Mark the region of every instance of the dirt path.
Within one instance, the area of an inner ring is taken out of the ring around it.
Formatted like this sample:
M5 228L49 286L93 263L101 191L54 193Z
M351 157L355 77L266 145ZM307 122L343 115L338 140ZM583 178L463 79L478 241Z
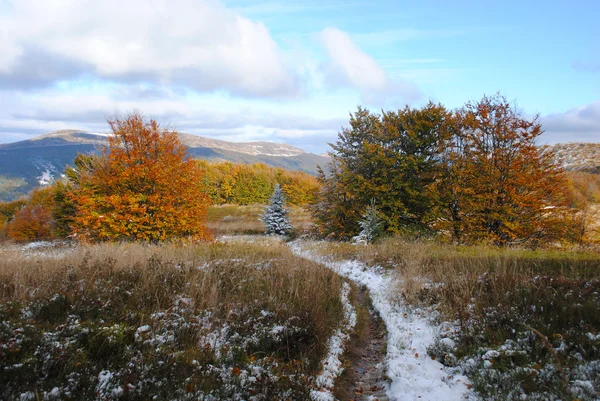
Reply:
M359 287L366 287L369 292L373 308L381 318L387 331L385 340L375 340L375 335L371 335L372 341L366 341L359 358L350 357L346 360L357 361L350 366L355 372L354 393L336 397L342 400L375 399L377 394L386 394L390 401L462 401L468 399L476 399L469 386L470 382L464 375L448 372L440 362L429 357L428 348L434 343L439 329L430 318L430 311L413 307L406 304L399 295L398 289L401 284L401 278L393 271L389 271L377 266L368 266L356 260L343 260L337 261L319 254L318 247L326 244L312 241L297 241L291 244L292 251L297 255L324 265L353 282ZM366 387L370 383L380 383L374 378L382 376L371 367L379 365L371 359L380 352L370 349L370 343L377 349L379 343L385 343L385 375L391 383L382 390ZM372 327L372 332L380 336L386 332Z
M387 333L384 322L373 308L366 287L360 285L355 298L357 309L364 313L365 317L358 328L361 332L352 339L356 341L348 353L351 365L340 384L339 399L346 399L354 401L370 400L387 401L386 391L388 384L385 378L386 337Z

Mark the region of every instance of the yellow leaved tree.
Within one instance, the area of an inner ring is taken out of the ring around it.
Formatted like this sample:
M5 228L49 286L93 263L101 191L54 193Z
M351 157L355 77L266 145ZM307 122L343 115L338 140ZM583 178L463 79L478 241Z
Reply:
M117 240L163 241L178 238L201 240L209 239L210 235L204 225L209 200L202 187L203 170L190 158L176 131L161 128L155 120L145 120L140 114L134 113L122 119L108 120L112 133L109 137L109 144L99 156L79 155L71 168L66 171L69 182L62 192L63 201L74 213L66 217L72 235L79 239L96 241Z

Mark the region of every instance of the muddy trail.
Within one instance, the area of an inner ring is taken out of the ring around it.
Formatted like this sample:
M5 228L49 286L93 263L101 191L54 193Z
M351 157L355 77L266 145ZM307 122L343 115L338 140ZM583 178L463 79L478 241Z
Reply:
M385 375L385 364L387 331L384 322L372 306L367 287L358 285L353 301L360 317L357 327L346 354L346 370L336 383L335 397L340 400L360 401L372 400L387 401L386 391L388 384Z

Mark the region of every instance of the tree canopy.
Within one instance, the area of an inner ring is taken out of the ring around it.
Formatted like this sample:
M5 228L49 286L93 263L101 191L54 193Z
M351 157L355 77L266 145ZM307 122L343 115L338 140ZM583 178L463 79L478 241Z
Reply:
M386 231L390 233L408 232L431 233L450 237L456 242L489 241L500 244L549 241L566 238L569 228L566 222L571 214L568 185L563 170L552 163L552 154L536 146L536 139L543 131L537 119L527 120L499 94L466 105L453 112L433 103L418 109L406 108L376 115L360 107L350 118L350 126L339 133L337 142L332 145L332 159L327 172L321 171L319 178L322 184L320 200L312 211L322 235L348 240L358 233L360 220L373 200L384 220Z
M196 162L188 157L186 149L180 142L176 131L161 128L155 120L146 121L140 114L133 114L123 118L108 121L113 135L109 135L109 143L100 156L79 155L71 168L66 171L69 182L61 193L64 205L73 209L74 213L66 213L64 219L68 220L72 235L87 240L133 240L156 241L186 237L194 239L206 239L210 237L204 226L206 211L209 201L208 196L204 193L202 184L203 172Z
M342 239L349 239L355 235L358 222L373 198L385 221L386 229L390 232L398 232L409 227L425 227L431 218L435 197L430 188L436 179L436 172L439 167L436 159L439 147L449 129L450 114L443 106L430 103L421 109L405 108L396 112L385 112L379 116L360 107L350 118L350 126L341 132L336 143L332 145L332 160L327 173L321 172L319 178L323 186L320 203L316 206L314 214L323 234Z
M236 204L240 205L255 204L266 204L274 190L276 184L280 185L289 204L299 206L305 205L315 202L319 188L319 184L316 177L303 172L271 167L261 163L251 164L238 164L230 162L211 162L204 160L196 160L205 172L203 181L207 192L213 204Z

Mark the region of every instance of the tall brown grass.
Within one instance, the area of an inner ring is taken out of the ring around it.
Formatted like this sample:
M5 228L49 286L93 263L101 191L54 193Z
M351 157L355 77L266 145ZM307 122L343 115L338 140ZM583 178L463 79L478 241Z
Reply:
M227 235L236 234L260 234L264 233L265 229L264 223L259 220L265 210L265 205L249 205L245 206L235 205L216 205L208 208L207 227L216 234L223 234ZM303 207L294 206L289 208L289 212L290 221L295 230L300 233L308 231L312 225L312 219L310 211Z
M504 293L518 284L537 276L547 276L569 280L590 280L600 276L600 253L591 251L535 250L515 248L501 248L486 246L462 246L420 241L407 241L400 238L389 238L370 245L357 245L346 243L328 243L326 247L320 249L321 253L340 259L358 259L370 265L380 265L397 271L401 285L400 291L410 302L418 302L423 296L423 290L437 283L443 283L443 291L436 291L437 300L450 316L461 306L468 304L475 297L482 296L479 289L482 277L495 283L489 291L500 294Z
M293 399L308 399L312 377L318 370L327 350L327 341L343 317L340 296L341 278L325 267L294 256L286 245L273 238L249 238L243 241L223 243L146 245L138 244L104 244L59 248L24 249L11 244L0 251L0 344L11 344L9 352L0 352L0 371L9 372L0 376L0 399L17 399L23 392L32 391L38 399L55 388L72 399L115 399L98 394L99 378L105 370L115 373L111 386L137 392L129 399L202 399L209 393L213 399L248 399L251 395L262 394L258 399L283 399L281 394L291 394ZM237 376L254 374L256 368L261 372L257 381L240 381ZM71 386L73 376L80 378Z
M381 265L398 274L399 291L406 302L414 306L435 306L444 321L453 322L441 336L451 336L453 346L438 341L429 348L432 357L451 367L464 360L476 361L474 365L466 368L475 390L482 399L514 399L514 388L522 389L534 399L597 399L600 383L595 365L600 357L596 336L600 331L600 252L514 249L477 246L456 246L431 242L409 242L399 238L391 238L369 246L331 243L319 250L324 254L344 259L356 258L368 264ZM498 355L487 368L481 356L488 350L496 350ZM577 380L590 380L593 386L583 392L572 385Z
M299 315L304 316L310 315L310 324L320 338L327 338L330 332L337 324L341 312L339 300L340 277L321 266L294 256L286 245L274 240L265 239L257 243L219 243L188 245L145 245L132 243L91 245L61 250L43 250L21 251L14 247L3 250L0 260L0 302L25 301L48 298L58 293L68 297L92 297L98 293L97 283L101 282L128 289L131 294L121 307L125 310L129 307L156 310L167 308L173 303L175 294L191 299L197 309L210 309L225 320L233 310L256 304L274 313L281 319Z

